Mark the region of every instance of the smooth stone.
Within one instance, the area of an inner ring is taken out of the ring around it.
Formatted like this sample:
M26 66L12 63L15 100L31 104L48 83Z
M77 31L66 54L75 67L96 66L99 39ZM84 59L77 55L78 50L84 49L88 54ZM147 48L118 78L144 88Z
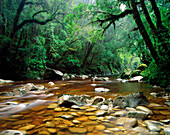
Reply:
M81 116L79 114L75 112L74 112L69 113L73 116L78 116L76 117Z
M77 120L81 122L89 120L88 119L88 117L86 116L82 116L78 118L75 118L75 120Z
M107 128L107 130L115 132L120 131L120 129L118 128Z
M161 120L159 121L165 123L169 124L170 123L170 119L166 119L168 120Z
M115 121L117 118L113 116L105 116L105 118L106 120Z
M126 115L128 113L125 111L118 111L114 113L114 116L117 117L121 117Z
M114 133L109 130L104 130L103 132L107 134L112 134Z
M61 117L66 119L70 119L75 118L71 115L61 115Z
M34 120L18 120L20 121L12 122L11 124L12 126L25 124L28 123L30 123Z
M87 128L88 132L92 132L93 131L95 127L93 126L88 126Z
M48 82L48 86L50 86L50 87L55 85L54 82Z
M55 127L55 124L51 122L46 122L45 126L51 128Z
M103 125L108 128L112 128L116 125L112 123L102 122Z
M60 125L57 125L57 128L63 129L67 129L68 127L68 125L64 124Z
M18 130L24 130L25 131L33 129L35 126L36 125L29 125L22 127Z
M75 124L74 124L70 121L69 120L65 120L64 123L65 124L69 126L75 126Z
M88 116L89 120L95 120L99 119L95 116L89 116L89 118Z
M162 105L155 103L151 103L147 106L154 107L162 107Z
M160 111L160 114L166 115L170 115L170 111Z
M97 117L97 119L101 121L104 120L105 117Z
M146 112L151 115L153 115L153 112L149 109L143 106L137 106L136 109L137 110Z
M149 130L149 131L158 132L162 129L151 122L153 121L147 120L145 121L144 122L144 123L147 127Z
M74 109L82 109L80 107L76 105L72 105L71 108Z
M89 108L85 110L88 112L92 112L98 110L95 108Z
M161 135L157 132L149 132L148 135Z
M82 123L83 126L91 126L98 125L98 122L94 121L90 121Z
M137 118L144 119L148 117L148 113L147 112L139 111L129 111L128 113L128 117L131 118Z
M165 129L164 127L164 131L165 135L170 135L170 127L166 127Z
M128 120L124 123L124 125L125 127L130 128L131 128L137 125L137 119L136 118L132 118Z
M0 135L27 135L27 132L26 131L12 130L5 130L1 132L0 131Z
M82 123L81 122L77 120L73 120L73 123L78 124Z
M82 134L87 132L87 129L85 128L77 128L73 127L75 128L68 128L68 130L72 133L79 133L77 134L81 133Z
M128 107L124 108L128 111L137 111L133 108Z
M51 104L46 108L49 109L53 109L58 107L58 104L57 104L53 103L55 104Z
M98 131L102 131L106 128L105 127L104 125L99 125L95 126L95 129Z
M134 128L133 129L133 130L140 133L144 133L144 134L149 132L146 128L142 127L136 127Z
M57 129L53 128L48 128L48 130L47 128L48 132L53 133L57 133Z
M62 108L58 108L58 107L54 109L54 111L59 112L63 111L62 110Z
M123 126L125 122L129 121L130 120L134 119L135 118L130 118L123 117L119 118L116 122L116 125L119 126Z
M101 110L97 111L96 111L95 115L97 116L101 116L107 113L105 112L107 111Z
M49 135L51 134L47 131L40 131L39 130L38 135Z
M95 114L96 113L88 112L90 113L86 113L83 115L90 116L94 116Z
M108 105L101 105L100 109L103 110L108 110L109 109Z

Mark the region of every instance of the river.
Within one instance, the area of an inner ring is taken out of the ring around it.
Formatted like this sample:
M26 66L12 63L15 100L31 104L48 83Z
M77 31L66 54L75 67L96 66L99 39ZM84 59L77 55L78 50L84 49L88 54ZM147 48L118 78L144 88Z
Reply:
M85 94L91 96L89 97L101 96L107 99L110 98L114 99L120 96L122 96L137 92L143 91L150 103L158 104L162 107L158 108L154 108L150 106L147 107L153 111L153 115L148 118L154 120L158 120L170 119L170 114L165 112L170 112L170 107L164 103L169 99L155 97L150 95L150 93L156 92L158 93L164 90L161 88L155 88L147 83L143 82L135 82L131 83L127 82L124 83L120 81L116 80L116 78L109 78L109 81L92 81L88 79L75 78L70 80L63 81L59 81L53 80L54 84L53 86L49 86L48 83L50 81L37 81L33 80L27 81L18 81L11 83L4 84L0 84L0 92L7 92L11 91L15 88L19 88L23 86L28 83L33 83L38 86L43 85L46 89L37 94L33 92L23 97L11 96L0 96L0 131L10 129L17 130L21 129L26 126L31 125L35 125L27 130L28 134L41 134L41 131L49 131L43 134L51 133L52 134L72 134L70 130L69 125L65 127L57 127L55 131L50 131L45 123L49 121L55 121L55 126L56 125L64 124L60 122L56 122L53 116L57 113L59 113L47 108L48 105L56 103L58 96L62 94L79 95ZM86 134L108 134L103 132L105 130L99 131L90 131L90 129L87 129ZM109 89L109 92L96 92L94 88L105 88ZM61 111L59 115L68 113L72 111L66 108L65 111ZM74 127L83 128L82 124L75 124L70 127ZM128 133L129 132L121 131L120 134ZM113 131L109 133L111 134L118 133ZM114 123L112 128L115 128ZM55 127L51 127L50 126L51 130ZM80 113L77 117L79 117ZM84 134L84 132L81 133Z

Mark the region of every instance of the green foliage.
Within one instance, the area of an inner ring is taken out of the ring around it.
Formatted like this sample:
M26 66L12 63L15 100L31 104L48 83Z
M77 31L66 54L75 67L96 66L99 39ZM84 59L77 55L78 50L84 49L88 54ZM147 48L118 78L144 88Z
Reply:
M149 66L149 67L145 69L142 73L142 74L146 80L148 80L151 84L156 85L163 87L168 87L166 86L170 85L170 72L167 67L164 67L164 65L160 65L159 67L156 65L154 61L152 61L152 62Z

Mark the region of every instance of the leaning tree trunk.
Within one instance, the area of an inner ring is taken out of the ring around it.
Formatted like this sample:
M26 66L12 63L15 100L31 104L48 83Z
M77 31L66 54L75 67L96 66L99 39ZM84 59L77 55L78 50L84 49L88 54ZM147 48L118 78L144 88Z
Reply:
M133 9L133 16L136 23L143 38L145 42L145 43L149 50L151 54L157 65L159 64L160 60L160 59L154 47L152 42L151 41L151 40L144 26L140 17L140 15L138 11L137 6L135 2L135 0L131 0L131 4Z

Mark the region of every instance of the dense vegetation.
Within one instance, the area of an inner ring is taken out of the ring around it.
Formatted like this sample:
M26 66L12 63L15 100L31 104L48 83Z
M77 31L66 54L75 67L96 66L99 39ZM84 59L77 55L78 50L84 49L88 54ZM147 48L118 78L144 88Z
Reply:
M169 32L170 20L169 4L168 0L95 0L43 0L39 1L35 0L1 0L0 11L0 69L0 74L1 78L14 79L34 79L38 77L43 77L46 68L50 68L57 69L63 72L69 73L86 74L117 73L136 69L141 63L146 63L149 67L141 73L152 83L167 87L170 73L169 68L170 61L169 54Z

